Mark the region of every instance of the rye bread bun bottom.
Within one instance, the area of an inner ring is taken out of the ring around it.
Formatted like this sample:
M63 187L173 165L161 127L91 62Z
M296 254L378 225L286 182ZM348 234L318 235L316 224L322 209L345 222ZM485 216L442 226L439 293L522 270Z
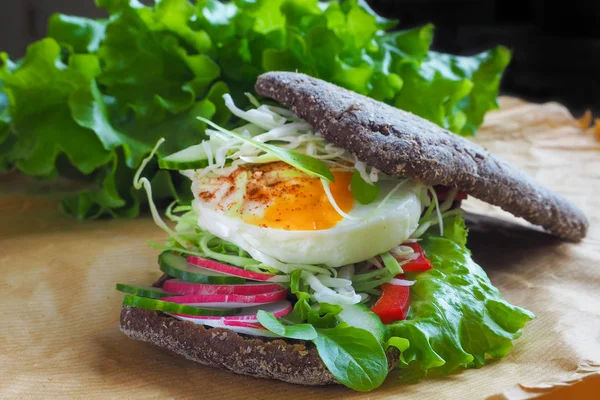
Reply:
M204 365L225 369L235 373L261 378L274 379L296 384L309 385L325 385L338 383L322 362L314 345L302 341L266 338L243 335L221 328L212 328L177 319L161 312L125 306L121 309L120 322L120 330L129 337L135 340L146 342L173 352ZM397 363L399 352L392 348L387 354L390 371Z
M480 146L415 115L332 84L303 74L288 72L269 72L258 77L255 87L256 93L273 99L286 106L309 123L328 141L352 153L360 160L390 175L402 176L431 185L440 185L457 188L479 199L500 207L516 216L543 227L549 232L565 240L580 241L585 235L589 224L584 214L565 198L538 184L528 176L506 162L492 155Z

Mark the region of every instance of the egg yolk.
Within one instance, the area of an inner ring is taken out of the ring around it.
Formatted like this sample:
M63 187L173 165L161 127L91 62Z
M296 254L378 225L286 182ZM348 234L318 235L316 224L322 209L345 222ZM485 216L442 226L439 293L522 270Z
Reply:
M311 178L297 178L292 181L278 183L269 189L271 196L271 203L265 209L262 217L256 217L244 218L246 222L265 227L289 230L319 230L328 229L336 225L343 218L330 203L319 179ZM330 184L332 194L338 206L345 212L349 212L352 208L354 200L349 187L352 174L347 172L334 172L334 182Z
M322 230L331 228L341 221L342 217L331 204L319 178L312 177L282 162L276 162L268 164L256 165L238 169L230 176L216 179L212 190L201 191L198 195L200 199L207 202L217 202L217 206L225 212L231 210L233 203L222 200L235 197L233 184L239 175L243 173L247 175L247 182L242 204L238 209L237 214L247 223L263 227L290 230ZM353 207L354 199L350 189L352 172L333 172L334 180L329 186L333 197L339 208L348 214ZM214 188L225 184L228 189L220 201Z
M274 163L255 172L248 185L245 200L255 204L261 204L265 206L262 215L256 215L245 213L241 216L245 222L264 227L289 230L321 230L331 228L341 221L342 217L334 208L329 201L319 178L311 177L305 174L286 179L272 179L272 173L282 175L299 172L282 163ZM354 200L350 188L352 173L348 172L333 172L334 182L330 184L331 193L340 209L347 213L353 208Z

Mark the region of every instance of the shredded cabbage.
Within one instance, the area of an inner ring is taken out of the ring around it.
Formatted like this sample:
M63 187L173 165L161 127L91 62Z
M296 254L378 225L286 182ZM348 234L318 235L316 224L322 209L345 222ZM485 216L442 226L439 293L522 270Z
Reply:
M157 226L164 230L169 236L178 242L181 246L185 247L186 245L185 241L183 240L164 223L153 201L151 182L145 177L140 176L148 163L154 156L160 146L164 143L165 139L161 137L145 160L144 158L134 176L133 185L136 190L144 189L147 194L148 202L153 219Z
M341 305L355 304L359 303L362 299L360 295L355 293L354 290L350 291L344 291L342 292L336 291L324 285L316 276L303 271L301 275L302 277L308 284L314 292L314 298L320 303L336 304ZM345 285L344 289L349 289L349 287Z
M323 179L321 179L321 182L325 193L330 203L338 214L344 218L346 219L353 220L361 220L361 218L352 216L344 212L339 206L335 200L335 199L331 191L329 184L330 183Z

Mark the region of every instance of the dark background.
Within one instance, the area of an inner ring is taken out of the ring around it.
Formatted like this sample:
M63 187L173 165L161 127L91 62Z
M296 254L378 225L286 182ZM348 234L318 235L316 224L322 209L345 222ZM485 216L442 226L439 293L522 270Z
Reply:
M600 0L574 0L562 1L540 0L368 0L372 7L385 16L400 19L402 27L406 28L432 22L437 26L434 44L435 50L459 54L471 54L501 44L513 49L513 60L507 71L502 86L502 93L516 95L534 101L556 100L566 104L577 117L590 107L596 115L600 114ZM8 52L13 59L23 55L27 44L44 36L48 17L55 12L60 12L92 17L105 17L103 11L96 8L92 0L0 0L3 9L0 15L0 50Z

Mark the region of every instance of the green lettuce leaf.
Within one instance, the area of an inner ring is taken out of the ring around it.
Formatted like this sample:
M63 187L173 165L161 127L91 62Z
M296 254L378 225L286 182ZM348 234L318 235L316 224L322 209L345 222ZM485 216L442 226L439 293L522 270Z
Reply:
M89 54L75 55L71 56L67 64L62 61L60 46L52 39L45 39L30 46L20 67L13 71L2 70L0 77L4 82L4 90L9 95L12 132L18 140L18 145L13 150L13 157L16 161L16 166L26 174L37 176L51 176L56 174L56 160L59 154L65 154L71 165L84 174L91 174L96 168L109 162L111 155L104 147L96 134L92 131L78 125L70 116L69 99L77 90L89 86L100 73L100 64L97 57Z
M136 119L156 123L167 117L168 113L177 114L190 108L220 74L220 67L204 53L212 46L210 40L202 30L195 33L187 25L193 15L194 10L186 0L168 0L159 3L154 9L147 8L125 7L112 17L106 29L106 34L97 54L104 64L102 74L98 79L99 83L105 86L107 94L115 97L122 112L133 109Z
M314 340L317 336L317 332L313 326L309 324L302 324L284 325L272 314L263 310L259 310L257 313L257 318L260 324L270 331L280 336L293 339L306 340Z
M7 94L3 91L4 83L0 78L0 173L8 170L12 167L11 154L12 148L16 142L14 135L11 134L10 127L11 119L9 111L9 100ZM9 67L8 62L8 56L4 53L0 53L0 61L5 65L1 68L5 71L8 71Z
M372 333L365 330L349 326L342 323L334 328L317 330L318 335L313 341L324 364L339 382L352 389L365 392L370 391L380 386L388 375L388 363L386 355L381 343L374 337Z
M389 52L391 70L403 79L403 87L391 102L395 106L415 113L443 127L466 136L473 135L481 124L486 111L498 108L497 97L501 76L510 61L511 55L507 48L500 46L492 50L470 57L464 57L428 51L430 42L433 38L433 26L427 25L422 27L383 36L378 40L387 56Z
M292 339L309 340L313 342L323 363L339 382L352 389L365 392L373 390L382 384L388 373L388 361L383 346L372 333L366 330L350 326L343 322L333 328L325 329L315 329L312 324L301 324L285 325L270 313L260 310L257 314L258 321L269 331L283 337ZM406 347L402 345L402 339L392 341L392 346Z
M376 200L379 192L379 188L376 183L374 184L367 183L361 176L358 170L354 170L353 175L351 181L351 189L353 196L355 200L362 204L369 204Z
M9 128L10 124L10 116L8 108L8 98L6 94L3 90L4 83L0 79L0 144L7 139L10 132Z
M495 108L500 78L511 54L502 47L471 57L458 57L429 51L434 27L430 25L405 31L385 32L397 23L377 15L364 0L331 1L303 0L264 0L221 2L216 0L163 0L148 7L135 0L96 0L96 4L110 13L109 19L94 19L56 14L49 19L47 38L31 45L24 59L14 63L0 52L0 170L15 168L26 174L39 177L67 176L81 180L84 188L77 197L63 201L63 209L81 218L112 217L136 217L143 203L126 184L143 158L161 136L167 138L159 157L202 141L205 125L192 117L201 116L227 127L232 118L222 99L222 94L230 92L238 105L248 101L242 93L252 92L257 75L270 70L298 71L321 78L410 111L462 135L473 135L489 109ZM174 172L161 177L165 191L157 194L166 199L189 197L189 187Z
M54 39L62 46L69 47L69 50L76 53L95 53L99 48L100 44L104 38L106 27L108 21L104 20L95 20L82 17L59 14L53 14L48 21L48 37Z
M448 219L444 237L435 236L435 231L428 232L421 244L435 269L413 276L407 273L408 279L416 278L417 282L411 288L411 307L407 320L388 325L392 336L408 339L410 346L401 354L400 365L406 368L410 363L425 372L432 371L443 374L449 373L460 367L479 367L485 364L489 358L496 359L504 357L513 347L513 341L521 336L521 329L535 316L530 312L505 301L484 272L471 258L470 252L464 247L466 232L461 216Z
M8 109L3 107L2 103L7 102L6 95L2 91L2 81L0 81L0 172L6 171L11 168L11 159L10 155L12 147L16 141L10 131L10 117L8 113Z

